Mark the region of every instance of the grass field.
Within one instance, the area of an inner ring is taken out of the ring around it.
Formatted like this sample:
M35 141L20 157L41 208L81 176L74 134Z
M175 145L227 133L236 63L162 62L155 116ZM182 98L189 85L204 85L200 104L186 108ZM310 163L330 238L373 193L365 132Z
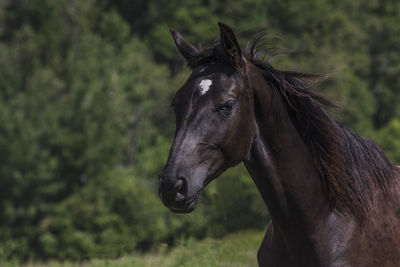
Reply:
M95 266L106 267L125 267L136 266L151 267L194 266L198 267L209 266L258 266L256 258L257 250L261 243L264 233L259 231L253 231L249 230L233 233L221 239L217 239L207 238L199 241L194 239L181 240L178 245L170 249L165 244L161 244L152 252L145 254L135 254L117 259L111 260L93 260L81 263L52 261L45 263L30 263L21 265L9 263L2 266L47 267L70 267L81 266L90 267Z

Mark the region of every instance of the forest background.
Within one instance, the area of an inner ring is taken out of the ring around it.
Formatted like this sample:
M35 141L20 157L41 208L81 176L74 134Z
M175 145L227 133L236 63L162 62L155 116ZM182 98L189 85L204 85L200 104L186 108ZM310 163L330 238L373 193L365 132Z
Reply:
M274 58L272 64L275 68L313 73L332 73L330 78L318 86L321 93L340 106L341 110L331 110L337 119L360 134L374 139L394 162L400 163L400 37L400 2L396 0L232 0L150 0L146 1L114 0L0 0L0 262L14 260L82 260L94 258L114 258L133 253L149 251L161 243L172 247L182 238L221 238L229 233L245 229L265 229L268 222L267 210L245 169L241 165L210 184L203 194L198 208L193 213L184 215L174 214L163 206L157 195L158 176L167 158L175 127L170 102L175 91L183 84L189 73L182 58L178 53L169 32L170 26L180 31L191 43L212 44L218 36L217 22L221 21L233 27L243 48L254 34L263 32L271 46L285 47L291 54Z

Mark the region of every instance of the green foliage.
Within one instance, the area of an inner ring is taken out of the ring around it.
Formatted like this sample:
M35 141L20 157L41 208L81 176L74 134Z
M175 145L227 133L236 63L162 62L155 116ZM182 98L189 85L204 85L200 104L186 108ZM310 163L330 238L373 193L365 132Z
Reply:
M377 140L379 144L380 144L382 148L393 161L399 165L400 165L400 119L393 119L393 120L389 122L386 126L379 131Z
M251 227L264 228L267 222L267 213L265 204L261 200L261 198L253 182L249 177L246 170L243 165L241 165L227 171L219 178L215 182L207 191L209 200L211 203L211 207L207 207L209 215L212 219L207 229L209 236L220 237L230 232Z
M277 1L273 0L207 1L197 0L183 1L122 1L94 0L88 1L52 0L0 1L0 211L0 261L55 258L62 259L116 258L138 250L147 251L160 243L178 246L169 255L174 255L170 265L220 262L217 253L231 255L233 260L223 259L221 264L242 262L226 243L229 238L220 242L206 241L201 245L196 245L192 239L208 236L221 237L233 231L250 228L264 228L268 220L265 205L243 166L227 172L208 186L203 193L197 210L187 215L173 214L162 205L157 195L157 176L166 160L174 132L174 119L169 107L173 94L183 83L189 74L171 39L168 28L175 27L191 42L209 44L217 37L217 21L223 21L233 26L241 41L248 40L255 32L266 31L270 43L299 51L287 57L277 57L271 64L280 68L314 73L333 72L331 78L322 84L323 92L344 108L336 114L339 120L364 135L374 136L391 159L400 164L400 124L399 91L400 1L344 1L299 0ZM195 259L191 250L205 254ZM214 248L217 254L211 254L209 247ZM149 264L137 259L139 265ZM167 260L161 255L158 262Z

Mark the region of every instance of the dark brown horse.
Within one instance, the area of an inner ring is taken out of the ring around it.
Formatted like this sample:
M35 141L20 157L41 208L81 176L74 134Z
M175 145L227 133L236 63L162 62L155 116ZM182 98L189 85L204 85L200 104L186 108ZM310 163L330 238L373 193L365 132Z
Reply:
M176 45L192 70L192 74L176 94L172 103L176 116L176 133L166 166L160 177L160 196L165 205L174 212L191 212L195 207L201 190L210 182L228 168L243 161L267 205L272 220L258 253L258 261L261 266L400 266L400 169L388 160L379 148L370 140L359 136L333 119L321 106L331 103L310 90L310 81L319 77L305 74L277 70L257 58L258 41L254 42L246 52L242 52L232 30L220 22L220 43L206 49L199 49L184 40L178 32L171 30Z

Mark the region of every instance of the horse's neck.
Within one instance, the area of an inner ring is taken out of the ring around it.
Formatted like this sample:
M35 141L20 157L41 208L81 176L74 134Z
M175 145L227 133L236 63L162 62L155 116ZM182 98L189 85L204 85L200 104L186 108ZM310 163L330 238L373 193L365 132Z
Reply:
M264 138L260 128L257 124L254 141L248 159L244 162L247 168L263 198L269 210L272 219L279 223L286 225L302 223L308 224L315 221L313 217L322 214L316 211L326 210L328 207L328 203L322 191L321 183L318 175L313 166L310 156L299 136L291 136L291 134L282 134L279 143L271 144Z
M318 174L313 165L312 158L300 136L291 123L285 105L278 103L281 108L280 116L276 116L274 107L271 108L271 96L267 95L266 83L259 79L252 82L255 98L255 105L259 109L256 114L254 141L245 164L260 192L269 210L274 225L279 225L289 231L296 230L308 232L311 234L322 214L328 211L328 202L322 191L321 181ZM260 77L250 77L254 79Z

